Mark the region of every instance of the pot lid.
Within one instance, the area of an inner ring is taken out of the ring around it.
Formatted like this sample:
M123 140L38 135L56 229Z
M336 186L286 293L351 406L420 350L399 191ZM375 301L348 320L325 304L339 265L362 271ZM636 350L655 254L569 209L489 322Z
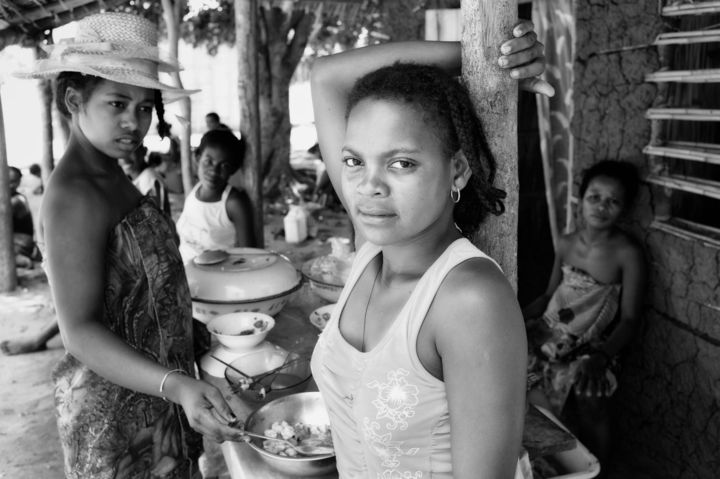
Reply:
M213 251L213 261L207 261L208 255L204 253L198 256L198 261L192 260L184 265L192 300L215 302L246 302L281 295L296 289L302 280L302 276L288 259L279 254L256 248L231 248L220 254Z

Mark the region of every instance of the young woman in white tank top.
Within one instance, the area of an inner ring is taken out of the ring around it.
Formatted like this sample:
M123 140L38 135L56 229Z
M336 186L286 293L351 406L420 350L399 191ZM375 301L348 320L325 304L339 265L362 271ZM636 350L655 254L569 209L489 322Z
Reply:
M227 183L231 175L241 167L244 153L244 143L229 130L211 130L203 136L197 151L199 182L186 198L182 212L177 222L177 229L180 240L179 250L185 263L206 250L222 250L237 246L253 246L254 236L252 229L251 204L247 195Z
M458 43L412 42L365 48L318 59L312 76L313 100L320 145L328 173L365 244L359 250L349 278L331 318L319 340L312 359L313 374L329 410L340 478L517 478L525 404L526 341L521 313L513 290L494 261L486 256L467 240L488 213L502 214L504 192L492 186L496 166L465 88L439 67L394 63L404 61L440 66L454 72L459 66L460 56ZM535 39L531 35L508 42L514 51L532 48ZM541 59L518 69L521 77L542 72ZM510 66L516 66L528 57L509 55ZM525 23L516 28L519 37L532 27ZM530 58L541 49L527 50Z

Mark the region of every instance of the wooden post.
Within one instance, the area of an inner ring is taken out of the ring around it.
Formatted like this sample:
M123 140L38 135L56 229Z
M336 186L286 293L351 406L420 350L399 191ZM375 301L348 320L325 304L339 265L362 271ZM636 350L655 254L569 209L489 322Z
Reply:
M43 146L42 155L40 163L42 180L44 185L47 184L50 175L54 168L54 157L53 144L54 140L53 117L53 98L52 81L48 79L43 79L38 82L38 87L42 104L41 121L42 119L42 136ZM40 46L36 46L35 50L36 54L36 58L44 58L48 56ZM52 34L50 29L48 34L43 37L48 44L52 44Z
M258 31L257 20L258 9L257 0L234 0L235 10L236 41L238 57L238 96L240 107L240 130L246 141L246 146L244 176L244 186L253 204L253 221L256 247L264 247L264 216L263 211L261 134L259 96L259 76L257 60Z
M505 213L499 217L490 216L481 227L473 242L498 262L513 286L517 288L517 229L519 192L517 138L517 82L498 66L499 47L503 40L512 38L512 29L517 21L517 0L463 0L461 4L462 30L462 72L476 109L479 113L490 148L498 164L498 171L495 184L506 191Z
M17 286L17 279L13 238L12 212L9 188L9 176L4 125L1 96L0 97L0 292L6 292L13 291Z
M42 135L43 147L41 161L40 165L43 184L47 184L50 174L54 168L54 160L53 143L54 139L53 122L53 110L52 105L53 101L52 82L49 80L42 80L37 83L42 101Z
M183 97L178 101L180 106L181 114L180 130L179 135L181 142L180 154L181 158L181 174L184 193L186 195L192 190L193 184L193 177L191 143L191 100L187 97ZM167 29L168 45L168 52L172 58L178 58L179 28L179 22L180 16L184 10L185 0L162 0L163 16ZM170 74L174 81L175 86L182 88L183 86L179 72L171 72Z

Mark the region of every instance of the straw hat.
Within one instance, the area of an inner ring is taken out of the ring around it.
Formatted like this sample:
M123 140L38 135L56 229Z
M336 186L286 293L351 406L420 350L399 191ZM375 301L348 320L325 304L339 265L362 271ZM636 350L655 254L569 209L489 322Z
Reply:
M78 72L99 77L120 83L161 90L166 101L171 101L194 93L200 90L186 90L162 83L158 79L158 71L170 72L182 70L176 59L162 56L157 46L158 40L157 27L150 21L137 15L107 12L88 16L77 22L77 29L75 38L63 41L55 45L48 45L43 47L49 54L49 58L37 61L30 71L16 72L15 75L22 78L48 78L65 71Z

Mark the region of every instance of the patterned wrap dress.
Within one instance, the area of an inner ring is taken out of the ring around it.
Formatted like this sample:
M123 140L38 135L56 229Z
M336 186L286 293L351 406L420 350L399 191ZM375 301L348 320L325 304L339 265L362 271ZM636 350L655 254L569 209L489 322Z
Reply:
M181 407L157 397L135 392L110 382L96 374L70 354L66 354L53 371L57 423L65 459L66 478L100 479L149 478L197 478L197 459L202 449L202 437L190 428ZM112 231L107 245L103 324L128 344L153 361L172 369L181 369L194 377L193 334L190 297L172 223L169 217L161 213L153 199L146 197Z
M529 381L539 384L550 403L555 414L560 415L577 377L581 363L592 349L602 345L607 331L619 312L621 289L621 283L602 283L586 272L567 264L562 264L562 281L553 294L543 315L539 320L530 321L528 328L528 373L534 378ZM611 386L609 395L613 394L618 383L611 368L606 371L606 376Z

